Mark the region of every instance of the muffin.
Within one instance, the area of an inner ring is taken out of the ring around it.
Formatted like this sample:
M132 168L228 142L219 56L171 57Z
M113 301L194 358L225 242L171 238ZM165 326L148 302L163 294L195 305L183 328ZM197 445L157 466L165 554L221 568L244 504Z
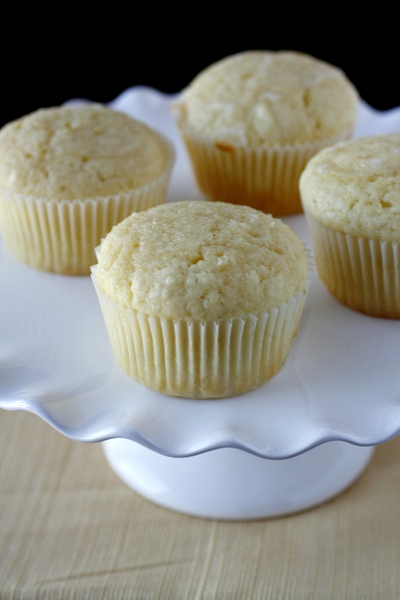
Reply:
M328 289L340 302L357 311L377 317L400 318L400 254L399 250L400 236L400 133L367 137L340 143L319 153L309 162L300 179L300 191L312 238L316 265L320 277Z
M277 217L302 211L298 188L298 179L309 158L322 148L343 139L351 138L358 111L359 97L355 88L338 68L303 53L284 51L248 51L225 58L208 67L195 78L173 105L173 114L187 150L199 188L208 199L248 205Z
M147 387L165 394L190 398L217 398L233 396L258 387L278 372L283 365L297 331L309 283L307 254L299 237L283 222L249 207L216 202L190 201L164 204L140 213L133 214L111 230L98 250L98 263L93 269L93 280L97 290L116 361L127 375Z
M7 248L14 257L33 267L62 274L87 275L96 259L94 249L111 228L134 211L140 211L164 201L174 159L174 152L171 144L158 133L127 115L98 104L70 106L41 109L5 125L0 132L0 232Z

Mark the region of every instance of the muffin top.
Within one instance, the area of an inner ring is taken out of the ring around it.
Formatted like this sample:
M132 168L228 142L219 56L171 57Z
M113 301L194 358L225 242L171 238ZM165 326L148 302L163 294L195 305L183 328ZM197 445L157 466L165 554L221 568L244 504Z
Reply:
M159 176L165 168L170 158L169 147L163 138L145 125L127 115L98 104L80 106L60 107L41 109L5 125L0 132L0 187L13 192L48 199L65 200L92 198L111 195L132 190L147 184Z
M197 76L183 93L181 100L174 105L178 125L183 128L187 125L190 129L206 136L222 147L227 146L246 146L257 147L262 145L307 143L335 136L353 128L357 116L359 99L357 91L340 69L306 54L288 51L248 51L225 58L208 67Z
M311 215L324 225L351 235L376 239L383 241L400 241L400 134L394 133L380 136L366 137L339 143L321 151L310 160L300 178L300 191L303 205Z
M298 291L304 291L308 273L307 255L300 238L284 223L250 207L217 202L190 201L163 204L139 213L134 213L112 229L101 245L98 258L97 277L100 289L117 302L149 315L172 319L209 321L258 315L288 299Z

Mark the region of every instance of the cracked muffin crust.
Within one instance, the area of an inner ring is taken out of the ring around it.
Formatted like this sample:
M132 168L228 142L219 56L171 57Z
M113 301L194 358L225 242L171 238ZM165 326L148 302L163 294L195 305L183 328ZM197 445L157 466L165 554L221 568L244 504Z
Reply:
M245 206L194 201L169 203L129 217L113 229L103 242L99 255L98 279L100 287L118 302L147 314L166 318L205 321L245 317L251 314L257 315L285 301L304 287L308 269L307 259L301 239L283 222Z
M195 78L183 94L182 99L184 113L183 118L188 126L225 147L247 145L254 147L265 145L305 143L332 137L353 127L358 108L358 93L340 69L302 53L285 51L250 51L228 57L210 66Z
M81 106L41 109L30 115L6 125L0 132L0 186L14 192L41 197L62 200L101 197L141 187L159 176L165 168L168 158L164 145L157 134L140 122L124 114L100 105Z
M400 134L394 133L381 136L359 138L350 142L344 142L322 151L311 160L300 179L300 188L304 204L310 214L327 226L352 235L375 238L385 241L400 241Z

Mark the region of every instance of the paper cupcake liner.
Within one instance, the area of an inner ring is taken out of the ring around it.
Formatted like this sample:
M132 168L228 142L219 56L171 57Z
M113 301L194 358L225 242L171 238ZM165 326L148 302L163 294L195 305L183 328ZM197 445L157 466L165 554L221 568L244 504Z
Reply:
M179 108L175 107L175 117L190 159L198 187L209 200L229 202L235 204L245 204L274 216L280 216L302 212L302 208L298 186L299 178L307 163L318 151L339 141L351 138L353 130L348 130L338 135L322 141L306 144L250 148L219 145L196 132L190 130L179 113Z
M116 362L128 376L147 387L168 395L199 399L228 397L243 393L261 385L280 370L290 350L297 331L309 285L282 304L258 316L217 321L195 322L167 319L150 316L118 304L98 288L95 265L92 269L92 277L98 296Z
M0 188L0 231L8 251L17 259L31 266L42 270L71 275L90 275L90 266L96 262L94 249L111 229L115 225L134 212L141 211L164 202L166 196L175 156L172 146L166 142L170 156L165 170L156 180L138 189L106 197L70 200L45 199L19 194Z
M377 240L345 234L321 224L306 211L307 219L312 239L316 266L320 277L330 292L342 303L355 310L373 316L400 319L400 248L398 243Z

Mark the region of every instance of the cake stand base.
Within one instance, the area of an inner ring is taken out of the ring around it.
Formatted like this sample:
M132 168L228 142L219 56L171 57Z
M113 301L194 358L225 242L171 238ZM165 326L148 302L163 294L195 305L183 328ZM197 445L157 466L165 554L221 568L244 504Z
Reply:
M146 498L169 509L196 516L215 519L244 520L278 516L293 513L319 504L337 495L353 483L366 467L374 451L374 447L362 447L339 441L325 443L294 457L276 460L259 457L238 449L230 448L217 449L193 456L176 458L164 456L130 440L116 438L102 442L105 455L111 467L126 484Z

